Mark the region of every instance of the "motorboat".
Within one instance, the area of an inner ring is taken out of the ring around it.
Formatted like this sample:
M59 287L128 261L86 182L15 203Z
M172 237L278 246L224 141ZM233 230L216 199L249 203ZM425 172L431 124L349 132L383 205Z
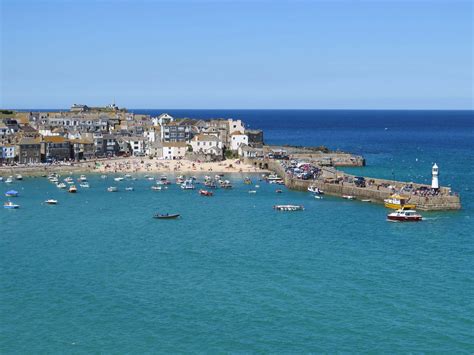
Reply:
M114 180L115 181L119 182L124 180L124 178L122 177L118 177L114 178Z
M74 182L72 178L73 177L66 177L63 181L69 184L73 184Z
M260 188L260 185L256 184L258 185L255 185L255 188Z
M90 186L88 182L86 181L87 182L82 182L80 185L81 188L89 188Z
M8 184L13 183L13 178L14 177L10 176L5 180L5 184L6 183Z
M44 202L47 204L51 205L55 205L59 202L57 200L53 199L49 199Z
M221 188L226 189L231 189L232 187L232 185L229 180L223 180L225 181L221 181L220 186Z
M48 180L52 183L58 183L59 181L57 177L53 177Z
M23 176L21 174L17 174L15 177L16 180L23 180Z
M264 178L268 181L276 181L283 180L276 174L271 174L269 175Z
M147 177L147 180L151 181L155 180L155 178L150 176L151 177Z
M3 177L0 176L0 182L2 182L3 181Z
M4 208L7 209L17 209L21 206L17 204L12 203L14 202L8 201L4 203Z
M134 187L126 187L125 190L128 191L134 191Z
M76 193L77 191L77 189L75 185L71 185L68 190L69 193Z
M65 189L67 187L65 183L58 183L56 186L60 189Z
M151 186L151 189L157 191L161 191L162 189L162 187L160 186Z
M319 195L315 194L317 195L314 195L314 198L317 199L323 199L323 197Z
M156 214L152 217L154 218L159 219L175 219L181 216L179 215L181 214L170 214L166 213L168 214Z
M324 194L323 190L322 190L315 186L311 185L312 186L309 186L307 190L312 193L321 195Z
M108 187L107 190L109 192L118 192L118 188L114 186L110 186L112 187Z
M213 196L213 192L205 190L199 190L199 194L203 196L207 196L209 197Z
M182 184L186 181L185 180L184 176L181 175L177 177L176 182L178 184Z
M344 199L351 200L355 200L355 196L349 195L342 195L343 200Z
M280 189L278 189L274 192L279 193L281 193L284 192Z
M416 207L416 205L407 203L409 201L410 197L398 194L394 194L389 197L390 198L384 199L384 201L385 207L398 210L399 209L410 209L414 210Z
M78 180L83 182L87 181L87 177L85 175L81 175L79 179Z
M214 180L209 180L205 181L204 185L208 188L215 189L217 188L217 185Z
M387 220L391 221L406 222L415 222L422 221L422 217L421 215L417 213L417 211L410 209L399 209L394 212L388 214L387 216Z
M195 186L192 179L188 179L181 184L181 188L185 190L190 190L195 189Z
M127 174L123 176L125 177L123 178L127 179L131 179L132 176L129 174Z
M252 182L250 178L248 177L247 176L244 180L244 184L245 184L249 185L253 183Z
M101 179L107 179L107 175L101 175Z
M248 193L251 194L255 194L258 192L255 190L249 190Z
M369 203L373 201L370 199L361 199L362 202L366 202Z
M300 205L276 205L272 208L278 211L302 211L304 210L304 206Z
M10 190L6 192L5 195L7 197L17 197L18 195L18 191L14 190Z

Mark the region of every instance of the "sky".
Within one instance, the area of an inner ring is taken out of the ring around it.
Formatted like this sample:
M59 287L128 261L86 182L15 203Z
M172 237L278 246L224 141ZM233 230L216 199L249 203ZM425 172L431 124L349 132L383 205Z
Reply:
M471 0L421 1L397 0L360 1L356 0L310 1L269 0L251 1L184 1L120 0L114 1L0 0L1 43L0 62L0 108L67 108L72 104L105 105L115 100L117 106L131 108L172 108L243 109L247 108L302 109L473 109L473 4Z

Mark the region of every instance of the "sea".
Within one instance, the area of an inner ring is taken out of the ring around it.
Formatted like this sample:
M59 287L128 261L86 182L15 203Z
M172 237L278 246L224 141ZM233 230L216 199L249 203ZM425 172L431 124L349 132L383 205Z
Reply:
M253 185L243 185L244 174L227 175L234 185L233 190L216 190L214 197L200 197L196 191L183 191L175 184L163 191L151 191L152 182L137 174L134 181L115 182L110 174L106 180L97 175L88 175L90 187L72 195L55 187L44 178L26 178L9 186L0 183L1 193L13 188L21 194L12 200L21 205L20 210L0 210L0 353L333 353L337 352L406 353L474 353L474 111L262 110L131 110L156 115L165 111L176 117L242 119L250 128L263 129L266 144L317 146L360 154L366 158L366 167L344 169L359 175L429 183L433 163L439 164L441 184L461 195L462 210L446 212L422 212L425 219L422 223L387 223L387 210L380 205L325 196L317 201L309 193L286 190L276 195L276 186L260 181L260 174L250 174ZM271 206L285 203L305 205L305 212L276 212ZM180 219L162 221L151 217L156 213L180 213ZM58 199L58 205L44 205L47 198ZM107 186L118 186L118 193L106 192ZM125 191L126 186L133 186L135 191Z

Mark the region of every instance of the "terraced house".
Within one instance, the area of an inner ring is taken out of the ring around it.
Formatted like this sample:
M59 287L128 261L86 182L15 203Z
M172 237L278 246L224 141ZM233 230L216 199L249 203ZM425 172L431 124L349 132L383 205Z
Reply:
M71 158L71 150L70 141L65 138L61 136L44 136L41 145L41 153L45 161L62 161L67 160Z

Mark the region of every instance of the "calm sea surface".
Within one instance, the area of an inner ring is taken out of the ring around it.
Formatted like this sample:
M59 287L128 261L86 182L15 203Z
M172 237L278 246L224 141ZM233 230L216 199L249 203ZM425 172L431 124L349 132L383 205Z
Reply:
M267 144L321 145L362 154L367 158L367 167L347 170L370 176L429 182L432 162L440 166L440 183L462 194L462 211L424 213L426 221L416 224L386 223L384 207L328 197L316 201L307 193L284 190L284 194L275 194L275 186L258 181L258 175L251 176L260 186L257 194L248 194L240 174L228 176L236 185L232 191L217 190L213 198L200 197L196 191L183 191L173 184L167 191L150 191L151 182L138 175L136 181L115 183L90 174L90 189L82 189L75 195L59 190L43 178L26 179L8 186L0 182L0 193L14 187L22 195L14 200L22 206L19 210L0 210L0 352L86 353L163 352L362 352L474 352L474 123L472 111L410 111L134 110L153 114L165 111L178 117L230 117L243 119L253 128L263 128ZM299 213L276 213L271 207L277 203L305 204L306 211ZM182 213L179 220L155 220L151 218L156 211ZM59 206L48 206L41 203L48 198L59 199ZM118 194L105 192L108 185L120 186ZM134 192L125 192L124 187L134 185Z

